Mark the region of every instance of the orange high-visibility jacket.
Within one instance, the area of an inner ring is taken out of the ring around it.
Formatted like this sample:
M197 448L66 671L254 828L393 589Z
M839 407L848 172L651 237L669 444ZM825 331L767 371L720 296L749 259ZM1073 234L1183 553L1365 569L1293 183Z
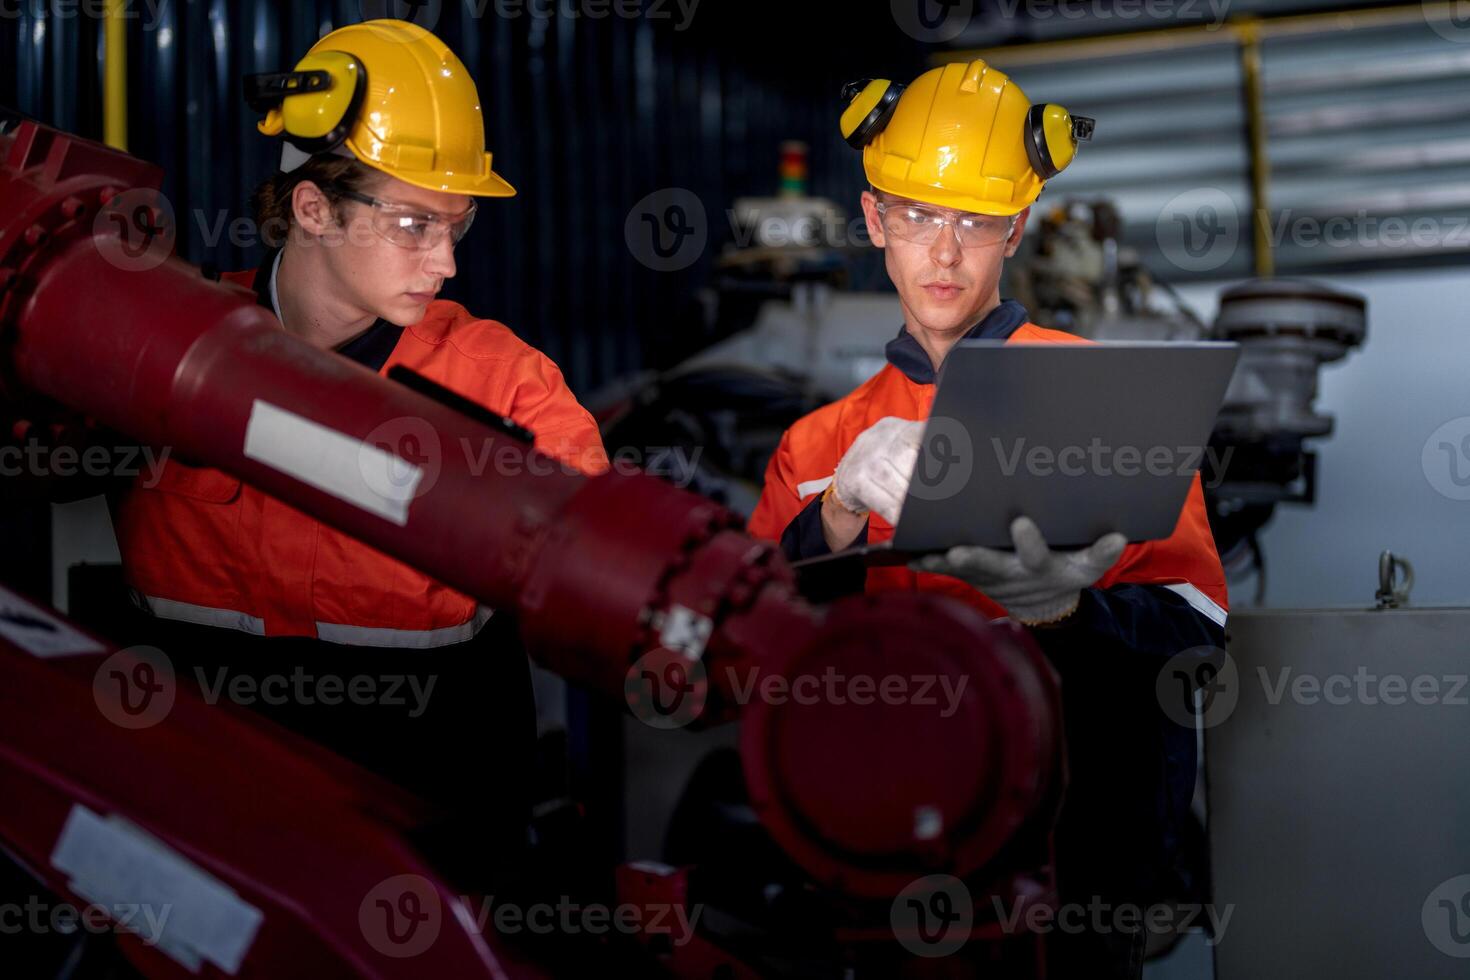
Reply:
M917 421L928 418L936 390L932 364L906 329L887 348L889 364L851 394L802 418L785 433L768 467L763 494L748 526L756 536L781 542L789 558L812 557L829 551L820 533L820 496L832 480L838 463L859 434L885 416ZM1205 628L1211 637L1224 626L1228 604L1225 577L1208 524L1200 479L1196 473L1173 534L1167 539L1129 544L1118 562L1092 587L1094 592L1128 584L1157 586L1179 598L1162 597L1153 591L1129 590L1129 601L1155 607L1167 601L1171 613L1186 606L1214 626ZM915 590L947 594L976 607L993 619L1007 615L1005 609L974 588L953 577L911 571L904 567L869 568L866 577L866 591ZM1032 343L1085 343L1084 338L1026 323L1026 310L1014 301L1005 301L966 336ZM877 514L870 515L866 542L876 543L891 539L894 529Z
M493 610L217 469L193 467L169 458L153 487L141 476L115 504L113 518L126 576L135 601L158 617L270 636L303 636L357 646L429 648L467 641L484 625ZM555 364L496 321L475 318L457 303L436 299L419 322L400 329L381 320L340 352L383 373L399 363L532 430L538 449L591 475L609 466L595 421L570 392ZM256 292L269 307L269 262L262 270ZM258 273L247 271L223 277L250 288Z

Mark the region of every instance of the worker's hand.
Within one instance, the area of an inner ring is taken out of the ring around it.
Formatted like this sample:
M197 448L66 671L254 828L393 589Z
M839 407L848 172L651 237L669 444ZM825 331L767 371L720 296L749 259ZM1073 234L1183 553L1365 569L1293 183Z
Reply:
M1030 625L1056 622L1074 612L1080 600L1081 590L1094 584L1120 557L1128 541L1117 531L1104 535L1087 548L1068 552L1051 552L1034 520L1021 516L1010 524L1014 553L973 546L957 546L942 555L928 555L910 564L913 570L949 575L964 580L1007 609L1016 621Z
M908 492L909 482L917 461L924 423L886 416L858 435L839 463L834 477L834 492L841 506L852 512L875 511L891 524L896 524Z

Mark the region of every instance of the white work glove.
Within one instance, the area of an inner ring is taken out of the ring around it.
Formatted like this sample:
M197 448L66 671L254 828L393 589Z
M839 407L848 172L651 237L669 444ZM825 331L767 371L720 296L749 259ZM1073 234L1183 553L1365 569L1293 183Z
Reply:
M910 564L913 570L949 575L963 580L1006 608L1017 622L1033 625L1058 621L1077 609L1082 589L1092 586L1119 559L1128 541L1118 532L1107 533L1087 548L1068 552L1051 552L1034 520L1020 516L1010 524L1014 553L975 546L958 546L941 555L928 555Z
M843 508L856 512L875 511L890 524L896 524L908 492L909 482L917 461L924 423L886 416L858 435L839 463L834 478L834 492Z

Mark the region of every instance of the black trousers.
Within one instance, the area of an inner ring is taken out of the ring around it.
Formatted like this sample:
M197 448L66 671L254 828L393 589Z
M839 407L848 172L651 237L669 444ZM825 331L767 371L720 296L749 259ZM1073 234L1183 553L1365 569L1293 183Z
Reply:
M535 778L536 716L528 662L512 615L498 611L472 640L428 650L348 646L299 637L262 637L237 631L162 620L138 611L129 620L125 642L155 646L169 657L182 688L193 688L209 701L239 703L424 799L443 815L417 842L445 873L469 883L514 872L523 858Z
M1161 713L1154 687L1159 664L1107 638L1059 631L1033 633L1061 678L1069 783L1055 834L1059 900L1067 919L1048 936L1048 976L1054 980L1138 980L1149 935L1141 913L1180 900L1184 884L1178 877L1180 821L1187 811L1188 796L1175 785L1182 777L1193 787L1194 733L1178 727ZM1188 755L1187 765L1170 763L1182 754Z

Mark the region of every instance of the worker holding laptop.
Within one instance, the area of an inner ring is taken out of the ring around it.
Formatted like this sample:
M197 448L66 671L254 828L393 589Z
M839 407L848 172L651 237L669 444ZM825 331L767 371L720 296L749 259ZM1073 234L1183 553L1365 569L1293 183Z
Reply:
M1016 344L1082 344L1082 338L1030 324L1023 306L999 296L1002 263L1016 251L1042 185L1071 163L1079 141L1091 137L1092 122L1054 105L1033 105L1009 77L978 60L931 69L907 86L876 79L848 86L841 126L848 143L861 150L870 187L860 198L868 230L897 289L905 323L886 350L887 365L853 393L802 418L786 432L769 466L762 498L749 524L751 532L779 542L788 558L799 562L892 538L920 455L940 369L957 343L977 339ZM1167 720L1155 698L1155 679L1168 658L1192 649L1223 646L1227 599L1224 575L1209 528L1198 473L1188 483L1173 531L1157 540L1129 542L1116 532L1053 550L1029 516L1010 523L1010 549L961 545L901 564L842 563L853 591L917 590L955 597L994 618L1008 617L1030 626L1062 677L1071 770L1069 797L1058 828L1058 870L1063 902L1159 902L1185 887L1175 867L1195 780L1195 735ZM1143 931L1090 929L1061 939L1055 954L1060 976L1137 976L1141 968Z

